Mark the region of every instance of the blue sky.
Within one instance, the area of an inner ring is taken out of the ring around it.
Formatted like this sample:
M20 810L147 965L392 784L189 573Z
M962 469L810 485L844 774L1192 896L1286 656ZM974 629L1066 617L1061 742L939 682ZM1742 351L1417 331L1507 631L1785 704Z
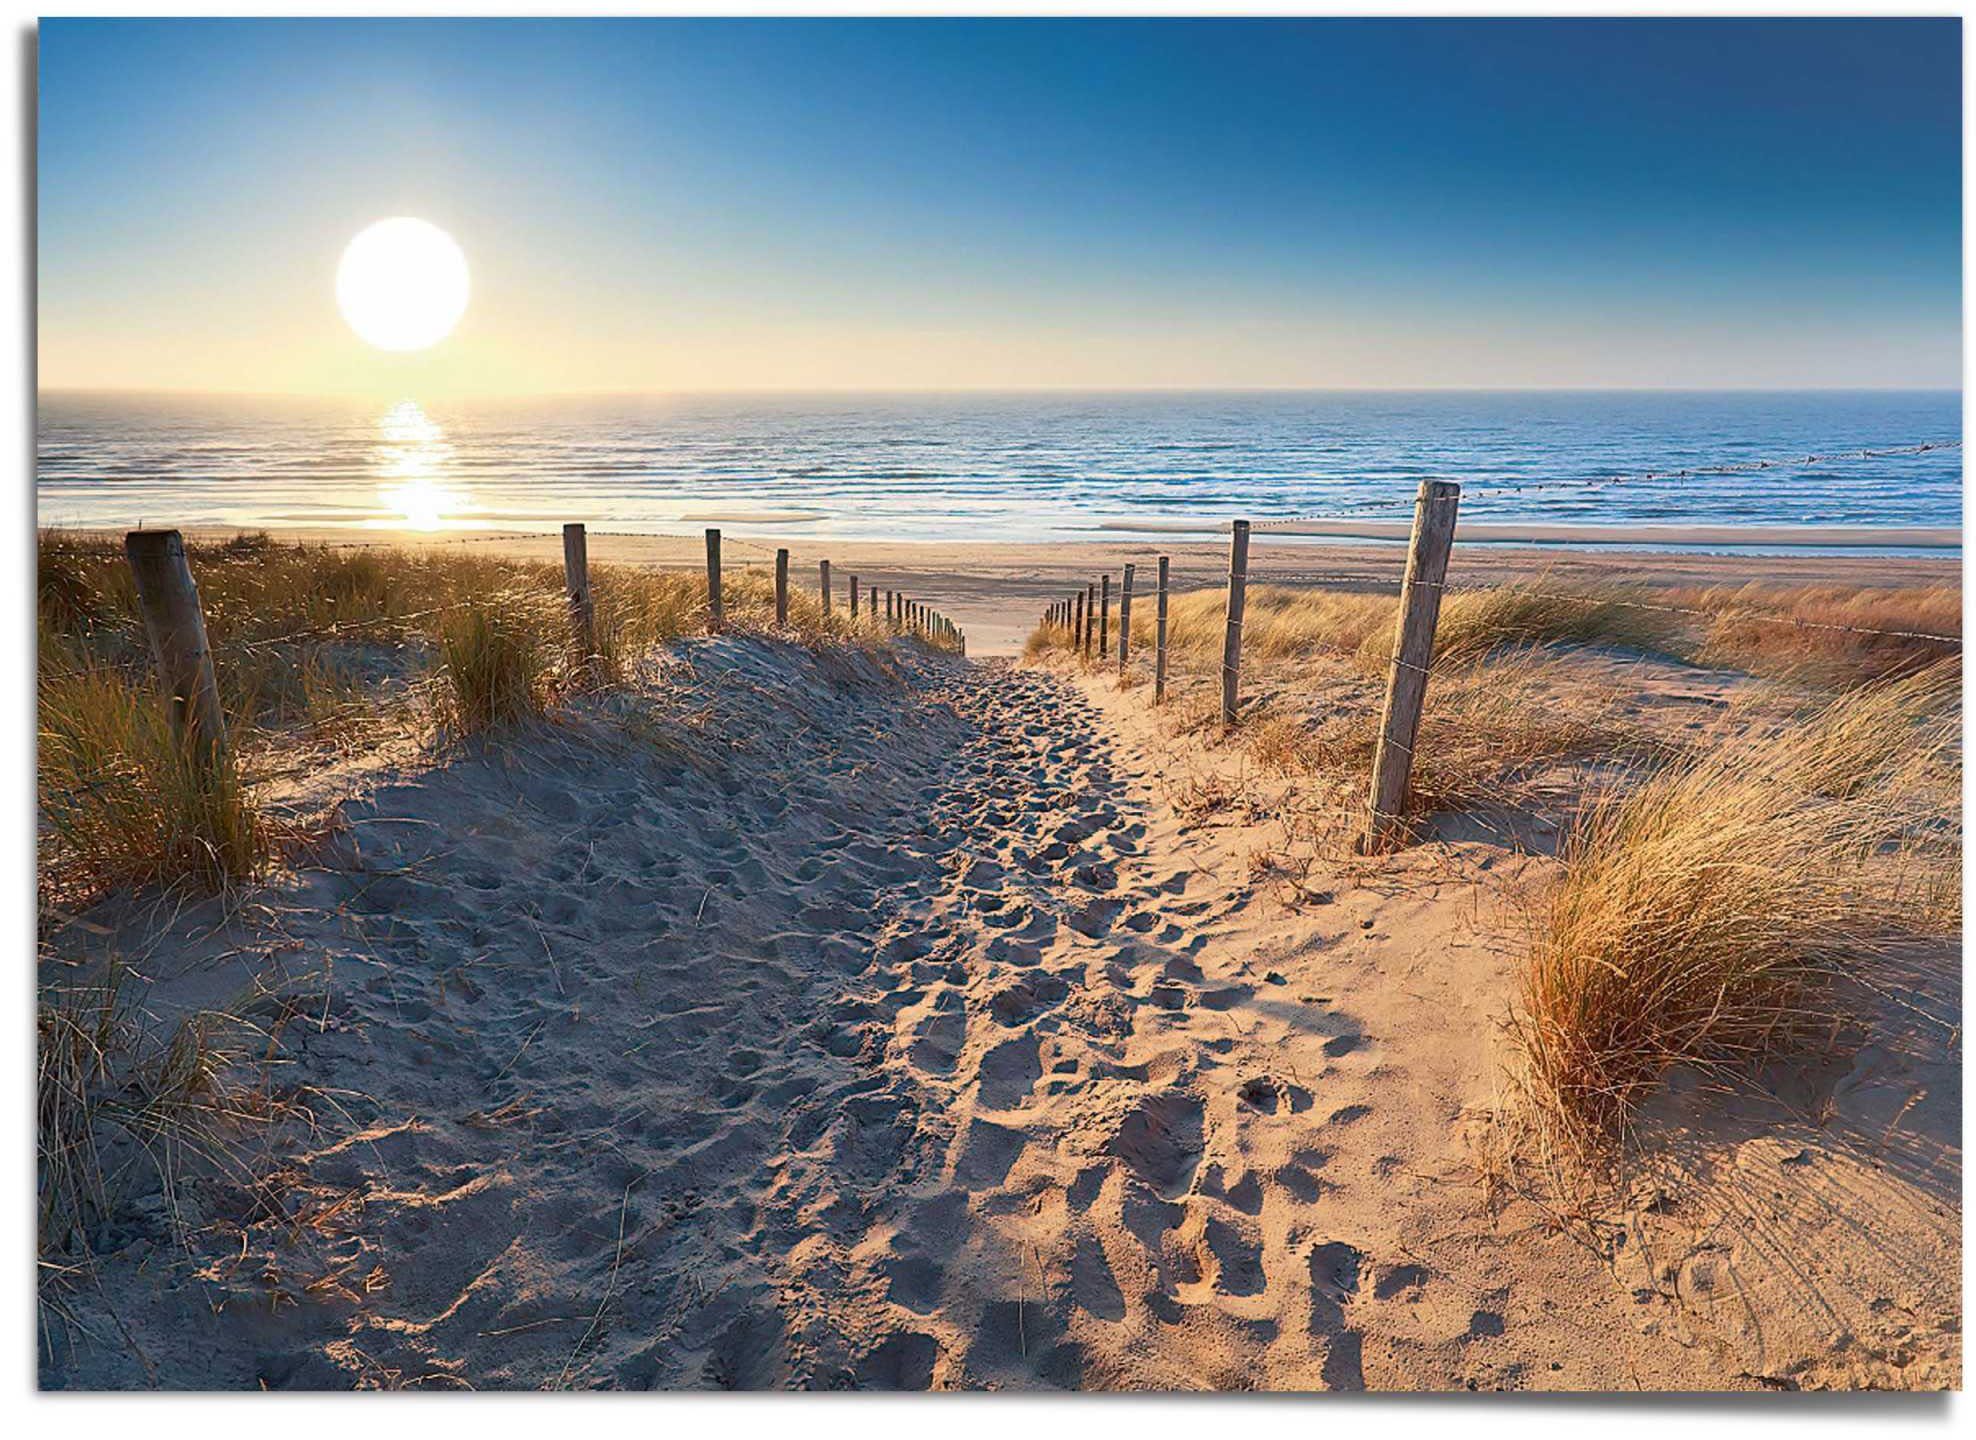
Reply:
M1960 368L1960 39L1957 21L1238 22L763 22L44 22L40 30L39 261L41 384L220 389L534 391L846 386L1958 385ZM473 268L474 302L452 338L412 357L372 353L339 321L330 287L341 246L370 220L398 213L429 218L456 236Z

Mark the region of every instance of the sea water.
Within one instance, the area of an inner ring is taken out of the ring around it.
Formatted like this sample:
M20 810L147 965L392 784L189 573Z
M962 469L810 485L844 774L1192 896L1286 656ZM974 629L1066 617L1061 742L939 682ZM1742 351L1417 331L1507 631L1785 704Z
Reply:
M434 531L552 530L572 518L601 530L684 534L713 523L734 535L1004 541L1213 533L1232 516L1404 519L1423 476L1464 482L1464 519L1625 527L1636 524L1958 526L1961 518L1961 450L1858 459L1858 451L1959 440L1960 392L1433 392L762 394L460 401L404 396L382 401L64 393L39 398L37 501L42 525L412 528ZM1762 471L1680 476L1665 473L1773 459L1792 462Z

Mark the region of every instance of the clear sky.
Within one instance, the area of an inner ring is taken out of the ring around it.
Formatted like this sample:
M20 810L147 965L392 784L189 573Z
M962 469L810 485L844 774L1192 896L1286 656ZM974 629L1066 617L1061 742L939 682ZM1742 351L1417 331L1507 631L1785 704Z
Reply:
M128 387L372 394L839 387L1957 386L1960 382L1960 38L1958 21L413 22L48 22L40 26L39 377L43 389ZM450 231L472 265L473 301L450 339L410 356L370 349L339 318L332 287L341 249L368 222L417 215Z

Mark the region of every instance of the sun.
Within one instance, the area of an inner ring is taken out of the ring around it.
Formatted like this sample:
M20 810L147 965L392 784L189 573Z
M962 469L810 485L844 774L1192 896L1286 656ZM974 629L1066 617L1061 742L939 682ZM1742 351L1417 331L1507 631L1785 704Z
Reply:
M336 275L336 298L343 317L360 338L382 350L402 352L425 349L449 335L465 311L469 294L469 270L462 249L442 228L411 216L379 220L358 233L344 250Z

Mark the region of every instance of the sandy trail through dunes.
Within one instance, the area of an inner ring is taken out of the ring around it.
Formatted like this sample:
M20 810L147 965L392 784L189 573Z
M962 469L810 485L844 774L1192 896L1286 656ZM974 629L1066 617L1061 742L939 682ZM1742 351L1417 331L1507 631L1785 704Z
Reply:
M1441 907L1428 877L1290 912L1261 902L1239 850L1184 823L1134 742L1072 681L1006 663L826 652L731 636L677 647L626 693L437 765L375 775L326 850L232 912L188 911L147 943L160 1013L232 1000L278 1032L277 1074L315 1116L269 1137L268 1176L254 1188L209 1180L182 1197L182 1246L162 1200L138 1207L42 1356L50 1385L616 1387L1721 1387L1742 1383L1703 1348L1678 1345L1570 1241L1491 1223L1467 1164L1466 1125L1492 1097L1488 1035L1503 962Z

